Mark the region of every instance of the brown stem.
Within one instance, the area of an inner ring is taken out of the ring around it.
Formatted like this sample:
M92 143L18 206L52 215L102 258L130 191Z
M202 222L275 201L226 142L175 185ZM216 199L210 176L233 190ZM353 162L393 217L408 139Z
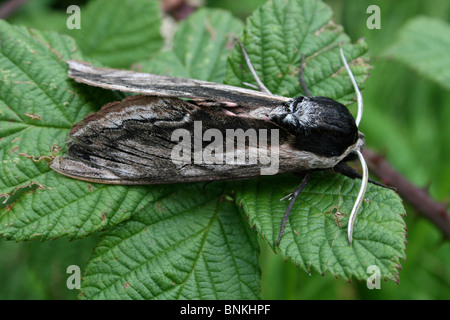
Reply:
M163 11L169 14L175 18L177 20L183 20L195 10L195 7L188 2L190 1L184 0L164 0L162 1L163 7Z
M384 183L396 188L399 195L408 202L419 212L435 224L444 234L448 238L450 238L450 216L446 209L446 205L438 202L433 199L425 189L419 188L414 185L393 168L382 156L378 155L366 147L363 151L364 157L369 167L369 171L375 175Z

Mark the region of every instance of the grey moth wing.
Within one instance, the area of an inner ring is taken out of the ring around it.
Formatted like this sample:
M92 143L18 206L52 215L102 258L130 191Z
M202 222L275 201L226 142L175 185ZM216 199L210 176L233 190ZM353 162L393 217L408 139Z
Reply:
M245 130L251 128L279 129L275 124L259 119L245 119L231 115L217 108L199 107L192 103L180 99L138 95L105 105L100 111L88 115L80 122L73 126L69 134L66 154L54 160L50 167L56 171L74 178L87 181L111 184L152 184L241 179L260 175L260 164L226 165L219 158L219 163L205 163L202 152L206 143L201 143L198 153L192 152L191 147L195 131L203 137L203 133L209 129L219 130L221 135L225 135L228 128L236 126ZM180 141L172 137L176 129L188 134L184 152L189 156L178 162L173 153L177 152L176 145L180 146ZM282 139L287 145L290 135L283 129ZM226 153L214 155L225 159ZM227 147L224 139L220 147ZM200 133L197 126L201 124ZM200 153L201 159L197 159Z
M276 124L263 118L240 117L223 108L199 106L194 103L173 97L142 96L138 95L105 105L100 111L89 115L83 120L72 127L67 146L67 153L54 159L50 167L59 173L81 180L110 184L154 184L243 179L260 176L262 167L268 168L274 165L272 161L251 163L247 161L250 154L258 154L262 148L258 139L254 145L246 143L245 147L227 150L227 139L217 140L219 136L226 137L230 130L238 128L242 130L230 138L234 141L250 130L266 130L267 140L265 147L271 160L276 161L276 173L296 172L314 169L332 168L354 150L361 147L361 139L338 156L328 157L300 150L293 147L295 136ZM246 161L240 163L225 161L229 155L232 159L240 153ZM209 129L216 130L214 138L203 138ZM188 136L183 139L173 136L176 129ZM210 152L207 160L205 150L211 151L212 143L215 143L215 153ZM185 146L182 160L179 156L180 147ZM277 132L276 144L273 144L273 132ZM196 141L201 141L197 151L195 145Z
M93 67L90 63L76 60L67 61L69 66L68 75L76 81L82 83L107 89L120 91L131 92L160 97L173 97L195 99L230 102L235 105L244 106L249 109L263 105L270 107L276 106L291 99L288 98L264 93L254 90L193 79L178 78L176 77L151 74L127 70Z

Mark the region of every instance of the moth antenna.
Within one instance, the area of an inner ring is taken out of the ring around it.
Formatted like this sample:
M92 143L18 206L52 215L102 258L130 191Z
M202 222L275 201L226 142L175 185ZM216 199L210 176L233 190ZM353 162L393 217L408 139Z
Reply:
M249 68L252 74L258 85L259 90L267 94L272 94L265 86L259 78L257 74L244 47L242 43L239 39L236 39L241 48L243 54L247 65Z
M367 187L368 181L368 168L363 156L360 151L356 151L361 164L362 170L363 172L361 182L361 186L356 200L349 218L348 227L348 238L350 245L352 244L353 226L355 221L356 215L362 203L365 192ZM352 82L357 98L358 109L357 116L355 122L358 128L362 117L363 111L363 99L352 72L347 62L341 45L340 48L340 53L342 60Z
M356 215L362 203L365 192L367 187L368 181L368 168L363 156L360 151L356 151L357 154L361 164L362 170L361 186L356 200L349 219L348 226L348 239L351 246L352 243L353 226L356 216Z
M358 87L356 81L350 68L347 62L343 51L342 46L340 46L340 52L342 60L352 82L357 97L358 111L356 119L356 124L358 127L361 120L363 112L363 103L362 96Z
M306 55L302 54L300 68L299 77L300 83L304 92L308 98L309 96L310 98L311 94L304 80L304 62L305 56Z

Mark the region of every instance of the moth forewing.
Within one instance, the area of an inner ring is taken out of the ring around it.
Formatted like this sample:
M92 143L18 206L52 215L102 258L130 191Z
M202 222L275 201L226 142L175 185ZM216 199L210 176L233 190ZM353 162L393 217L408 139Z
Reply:
M260 92L253 90L232 86L205 81L144 73L134 71L105 68L93 67L90 63L76 60L68 60L69 67L68 74L73 79L78 82L111 90L116 90L160 97L172 97L232 102L240 106L245 106L248 110L254 107L269 106L275 106L290 100L289 98Z
M220 108L203 108L187 101L176 98L164 98L148 96L133 96L118 102L107 104L97 113L89 115L70 130L67 154L55 159L51 165L52 169L67 176L86 181L113 184L155 184L242 179L254 177L264 174L299 172L316 169L332 168L353 152L361 149L364 142L363 135L342 154L331 158L295 148L295 136L273 122L261 118L241 117L225 112ZM247 134L251 129L255 132L264 130L270 133L266 144L262 146L260 139L254 147L245 142L235 147L235 141L241 134ZM203 138L211 128L223 137L221 145L215 145L215 162L207 161L205 153L211 143ZM260 161L249 163L249 156L258 152L260 147L266 147L270 156L269 163ZM174 153L185 142L182 160L174 157ZM237 157L242 153L246 154L243 162L226 161ZM186 134L182 142L174 133L178 130ZM195 141L201 141L200 147L195 151ZM228 149L230 139L234 148Z

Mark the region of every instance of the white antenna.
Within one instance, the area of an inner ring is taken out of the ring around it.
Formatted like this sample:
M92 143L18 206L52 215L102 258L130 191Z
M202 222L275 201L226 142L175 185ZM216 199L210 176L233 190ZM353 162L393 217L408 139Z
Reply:
M362 203L365 192L367 187L368 181L368 168L365 161L363 156L360 151L356 151L357 154L361 164L363 173L362 176L361 187L356 200L349 219L348 226L348 239L350 244L352 244L353 225L356 217L356 215Z
M358 149L356 152L360 161L363 173L362 172L362 177L361 186L356 200L349 218L348 227L348 238L350 245L352 244L353 226L355 221L356 215L362 203L365 192L367 187L368 181L368 168L363 156ZM349 67L344 55L342 47L340 47L340 52L342 60L351 80L357 96L358 110L357 117L355 121L358 127L362 117L363 111L363 103L362 96L360 92L354 77Z
M363 112L363 101L362 96L358 87L356 81L346 60L342 47L340 47L340 52L342 60L347 71L349 75L356 93L358 106L358 111L357 116L355 122L358 127L361 120Z

